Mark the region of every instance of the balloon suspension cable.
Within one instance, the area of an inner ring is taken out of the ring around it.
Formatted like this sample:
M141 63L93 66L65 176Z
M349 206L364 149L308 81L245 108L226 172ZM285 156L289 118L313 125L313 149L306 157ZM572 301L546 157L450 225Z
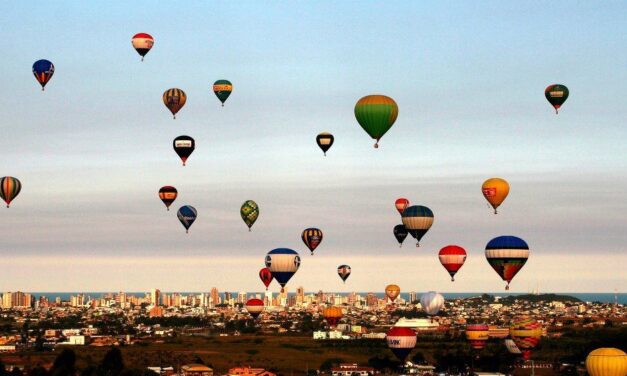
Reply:
M556 108L555 110L556 116L558 113L558 108Z
M176 119L176 115L173 115L173 119Z
M509 290L509 283L508 283L505 288L505 290Z
M6 208L9 208L9 204L8 205L7 203Z
M494 209L494 213L495 215L498 214L497 209Z
M402 248L402 242L399 246L399 248Z
M455 281L454 277L451 277L451 281L454 282Z
M224 107L224 103L223 102L221 106Z
M251 232L252 231L250 227L249 228L249 232Z
M312 251L311 250L310 255L313 256L314 252Z
M169 207L167 207L167 211L169 211Z
M142 63L144 60L144 56L142 56L141 59Z
M46 88L42 87L42 92L46 90L44 89Z
M189 233L187 228L186 230L186 234L188 234Z
M378 141L377 139L377 141L374 145L374 148L377 149L379 148Z
M325 157L326 157L326 152L323 152Z
M185 160L183 163L183 166L186 166Z
M419 242L417 242L416 245L416 247L420 247Z

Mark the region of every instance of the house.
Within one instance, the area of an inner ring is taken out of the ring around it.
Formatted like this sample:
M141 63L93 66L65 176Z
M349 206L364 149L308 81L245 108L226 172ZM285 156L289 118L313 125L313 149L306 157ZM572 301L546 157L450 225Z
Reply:
M360 366L356 363L340 363L339 367L335 367L331 368L331 374L334 376L352 376L357 375L364 376L375 375L375 369L371 367Z
M181 376L213 376L213 369L201 364L188 364L181 367Z
M229 369L228 376L275 376L277 375L262 368L253 368L249 366L243 367L237 367Z

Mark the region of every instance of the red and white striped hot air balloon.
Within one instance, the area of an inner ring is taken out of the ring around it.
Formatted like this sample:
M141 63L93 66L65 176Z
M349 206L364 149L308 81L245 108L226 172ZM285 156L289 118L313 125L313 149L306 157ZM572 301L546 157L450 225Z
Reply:
M154 41L153 37L149 34L145 33L139 33L134 35L132 39L132 45L136 50L142 58L142 62L144 60L144 56L148 53L153 46L154 45Z
M264 309L264 303L262 300L255 298L250 298L246 303L245 307L248 312L252 317L256 319L261 313Z
M416 332L410 328L402 327L393 327L386 333L386 339L388 346L397 358L403 363L416 344L417 339Z
M454 281L454 277L455 275L463 265L467 257L467 253L462 247L455 245L449 245L442 248L439 252L439 259L441 263L451 276L451 281Z
M402 215L403 211L409 206L409 200L405 198L398 198L395 202L395 206L398 212Z

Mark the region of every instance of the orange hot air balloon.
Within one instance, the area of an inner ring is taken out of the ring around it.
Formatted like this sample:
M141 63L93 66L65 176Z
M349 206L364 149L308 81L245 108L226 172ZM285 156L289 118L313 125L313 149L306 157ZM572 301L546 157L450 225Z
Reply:
M586 358L586 367L590 376L623 376L627 375L627 353L617 348L600 348L592 351Z
M486 199L494 209L494 214L497 214L497 209L502 203L508 195L509 191L509 185L506 180L499 178L490 178L483 183L482 188L482 193Z
M323 310L323 316L331 328L332 327L336 327L339 321L343 316L343 312L341 308L333 306L334 307L328 307Z
M392 303L393 303L400 293L400 288L398 285L392 284L387 286L386 285L385 292L386 296L389 298Z

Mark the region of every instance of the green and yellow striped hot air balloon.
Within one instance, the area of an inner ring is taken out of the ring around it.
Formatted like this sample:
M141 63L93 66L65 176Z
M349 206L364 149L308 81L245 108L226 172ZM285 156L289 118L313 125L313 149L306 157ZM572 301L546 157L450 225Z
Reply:
M395 101L391 98L384 95L369 95L360 99L357 103L354 110L356 119L360 125L372 138L376 140L374 147L378 149L378 143L380 139L392 126L396 120L398 115L398 107Z
M230 95L232 91L233 87L231 82L227 80L217 80L213 85L213 89L214 93L221 102L224 108L224 103Z

